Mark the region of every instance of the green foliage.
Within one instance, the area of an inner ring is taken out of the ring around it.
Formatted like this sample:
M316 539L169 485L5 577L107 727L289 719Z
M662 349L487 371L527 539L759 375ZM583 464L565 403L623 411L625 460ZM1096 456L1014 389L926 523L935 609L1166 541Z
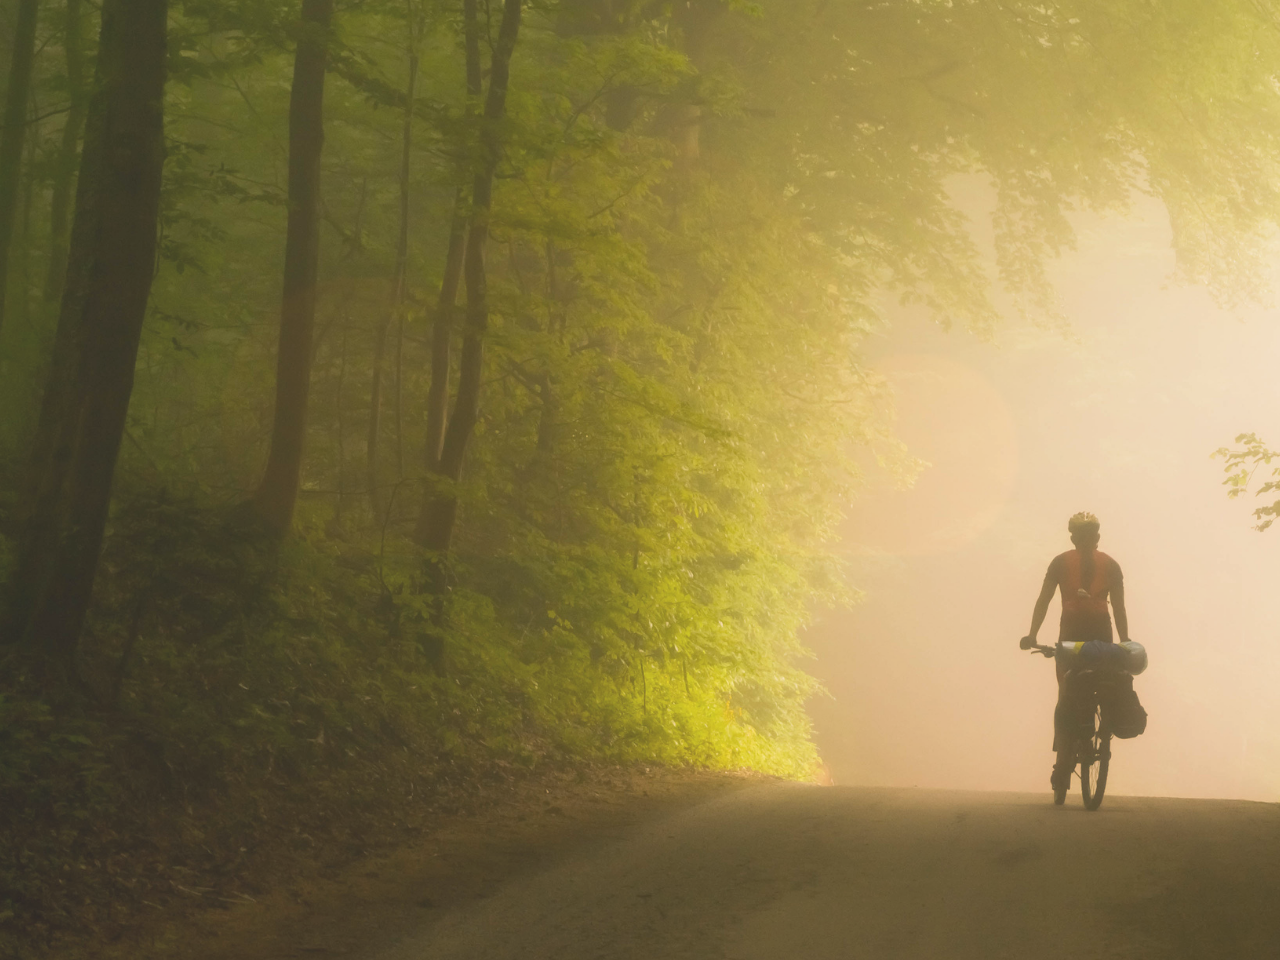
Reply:
M531 4L515 57L488 247L490 322L480 419L468 451L443 618L425 584L427 558L411 539L425 480L425 413L433 313L455 200L479 151L475 115L466 102L458 4L445 0L339 4L326 91L321 260L307 446L297 537L278 548L258 542L236 509L257 482L271 425L286 193L287 117L296 4L281 0L191 1L174 6L161 248L82 668L87 687L76 706L50 711L38 689L17 680L2 689L3 805L20 811L0 874L12 913L52 926L53 895L31 863L82 861L107 843L84 823L127 824L132 810L199 799L229 816L308 791L370 798L398 776L562 760L746 766L802 778L816 766L803 702L816 691L798 638L814 606L848 599L831 543L859 479L850 461L858 447L892 448L883 430L884 387L858 360L885 292L925 305L941 323L991 331L1003 297L1037 319L1057 316L1044 263L1073 242L1072 209L1123 209L1135 190L1156 193L1169 207L1183 276L1212 283L1221 298L1262 295L1259 244L1280 215L1280 99L1273 80L1280 33L1254 2L1146 2L688 3L571 1ZM26 323L8 323L0 340L0 496L13 501L50 343L52 307L35 308L48 233L39 214L24 227ZM26 191L36 212L46 198L63 86L58 58L42 53ZM378 471L367 465L375 344L390 319ZM1246 435L1227 456L1234 496L1274 453ZM973 224L951 195L962 175L991 184L991 223ZM408 298L392 303L402 186L407 189ZM409 181L399 183L405 108L413 118ZM419 59L416 97L407 104L410 44ZM444 622L444 672L428 654ZM996 276L983 263L984 235L995 243ZM366 487L371 472L389 479L376 498ZM1270 525L1280 503L1257 512Z
M1214 454L1214 458L1222 458L1225 462L1224 469L1228 476L1222 483L1228 487L1228 496L1233 499L1243 496L1249 489L1258 470L1264 467L1271 467L1269 476L1273 478L1262 483L1254 492L1254 496L1263 496L1280 490L1280 466L1272 467L1272 462L1280 458L1280 453L1270 448L1253 433L1237 435L1234 442L1240 446L1234 448L1220 447ZM1265 532L1280 514L1280 498L1273 503L1254 509L1254 518L1259 521L1255 529Z
M457 582L450 614L450 671L510 690L543 737L615 760L647 758L758 766L804 776L815 762L802 707L813 683L797 669L797 634L814 601L835 600L841 589L825 550L850 484L849 444L869 439L878 390L850 359L874 319L841 276L847 261L742 169L689 179L672 173L672 147L662 128L667 103L695 73L687 60L648 29L578 37L532 28L519 54L512 94L509 141L495 207L489 385L464 481ZM124 473L134 484L191 489L193 475L216 496L235 496L254 480L261 453L273 338L268 324L281 218L279 153L264 149L283 125L287 89L277 82L286 61L267 51L262 70L239 75L236 90L191 79L175 91L170 136L182 146L167 182L169 259L155 285L154 317L143 346ZM390 95L404 80L395 52L356 45L354 36L403 30L403 23L373 8L365 21L346 20L340 43L361 69L359 85L330 81L325 250L308 471L303 491L317 524L353 550L383 553L380 575L361 581L368 597L386 596L411 641L430 616L420 592L421 557L407 540L420 485L399 487L387 525L372 522L361 486L373 337L386 309L396 193L394 144L402 120ZM428 303L443 251L440 227L452 199L457 131L449 123L420 130L411 193L411 259L425 268L413 297ZM460 119L461 87L452 22L429 18L420 46L425 100ZM407 316L401 391L410 405L398 447L415 460L422 441L418 406L426 388L421 307ZM642 92L626 131L607 125L608 100L620 90ZM128 552L168 554L145 542ZM187 616L167 607L155 620Z
M269 812L294 803L316 810L341 805L350 817L400 804L410 783L428 798L450 779L474 779L495 766L518 771L550 763L638 761L754 768L803 777L815 762L803 712L769 712L761 697L778 699L779 690L724 686L741 669L691 670L685 683L675 651L647 651L647 669L607 656L593 658L556 610L542 611L548 620L517 637L488 597L465 589L454 594L451 669L443 676L432 667L406 626L413 613L412 597L380 601L380 582L398 583L392 563L327 538L304 516L304 533L280 552L254 540L238 515L165 496L126 495L113 519L82 668L84 691L51 709L35 676L11 656L0 667L0 926L0 931L22 931L14 945L113 916L118 921L143 900L164 901L172 895L168 863L217 856L219 873L233 870L238 848L266 841L264 835L316 829L282 822ZM157 853L139 853L139 837L149 837ZM799 676L772 682L806 684Z

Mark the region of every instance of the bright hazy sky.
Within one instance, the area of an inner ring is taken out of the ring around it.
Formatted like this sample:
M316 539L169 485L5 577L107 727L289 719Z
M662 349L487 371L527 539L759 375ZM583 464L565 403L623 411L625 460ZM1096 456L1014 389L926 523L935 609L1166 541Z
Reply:
M1070 513L1089 509L1101 518L1102 549L1124 570L1131 634L1149 649L1151 667L1135 685L1151 717L1146 735L1115 747L1109 790L1119 793L1280 800L1280 528L1261 534L1252 530L1251 503L1226 499L1221 463L1209 455L1240 432L1254 431L1280 445L1280 311L1257 308L1231 313L1216 308L1205 291L1173 284L1168 222L1158 202L1142 200L1128 217L1080 216L1080 247L1052 270L1077 340L1011 323L990 344L907 315L873 344L869 355L898 395L897 432L914 454L932 464L909 491L894 490L885 477L874 477L846 528L852 582L868 595L855 610L825 615L808 637L819 659L811 667L833 696L811 704L823 756L837 783L1048 791L1055 684L1051 662L1018 651L1049 559L1070 547L1065 526ZM1055 598L1040 640L1055 641L1059 606Z

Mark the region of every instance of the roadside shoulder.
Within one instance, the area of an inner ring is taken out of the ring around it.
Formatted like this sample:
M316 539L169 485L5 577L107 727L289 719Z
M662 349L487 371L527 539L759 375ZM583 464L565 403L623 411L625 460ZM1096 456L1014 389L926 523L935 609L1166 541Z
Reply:
M547 772L512 785L478 809L438 817L399 844L373 851L336 869L317 864L315 871L238 903L220 902L168 919L161 917L109 951L86 951L80 955L141 960L274 960L296 956L340 956L392 942L404 931L421 925L434 911L488 896L509 879L545 868L562 857L617 838L642 823L775 778L747 772L714 772L641 766L632 768L601 767Z

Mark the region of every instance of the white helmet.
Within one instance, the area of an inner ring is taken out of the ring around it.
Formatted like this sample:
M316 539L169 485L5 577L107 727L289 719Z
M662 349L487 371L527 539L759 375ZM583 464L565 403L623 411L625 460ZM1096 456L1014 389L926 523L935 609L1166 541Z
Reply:
M1126 671L1135 677L1147 669L1148 659L1144 646L1139 643L1132 641L1124 641L1118 645L1126 652Z

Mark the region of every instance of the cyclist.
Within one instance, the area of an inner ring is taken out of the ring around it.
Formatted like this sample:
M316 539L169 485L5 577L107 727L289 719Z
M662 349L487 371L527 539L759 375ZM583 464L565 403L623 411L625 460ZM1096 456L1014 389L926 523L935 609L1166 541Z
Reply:
M1101 525L1094 514L1082 512L1070 517L1068 528L1075 549L1056 556L1049 565L1034 611L1029 635L1020 642L1021 649L1029 649L1036 644L1037 633L1045 620L1053 594L1060 589L1062 602L1059 642L1093 641L1114 642L1111 617L1108 611L1108 595L1115 615L1115 626L1122 642L1129 640L1121 569L1114 559L1097 550ZM1064 680L1067 667L1063 659L1057 659L1059 694L1054 716L1056 759L1050 783L1055 790L1068 788L1074 761L1070 751L1069 725L1072 718L1071 705L1066 695Z

